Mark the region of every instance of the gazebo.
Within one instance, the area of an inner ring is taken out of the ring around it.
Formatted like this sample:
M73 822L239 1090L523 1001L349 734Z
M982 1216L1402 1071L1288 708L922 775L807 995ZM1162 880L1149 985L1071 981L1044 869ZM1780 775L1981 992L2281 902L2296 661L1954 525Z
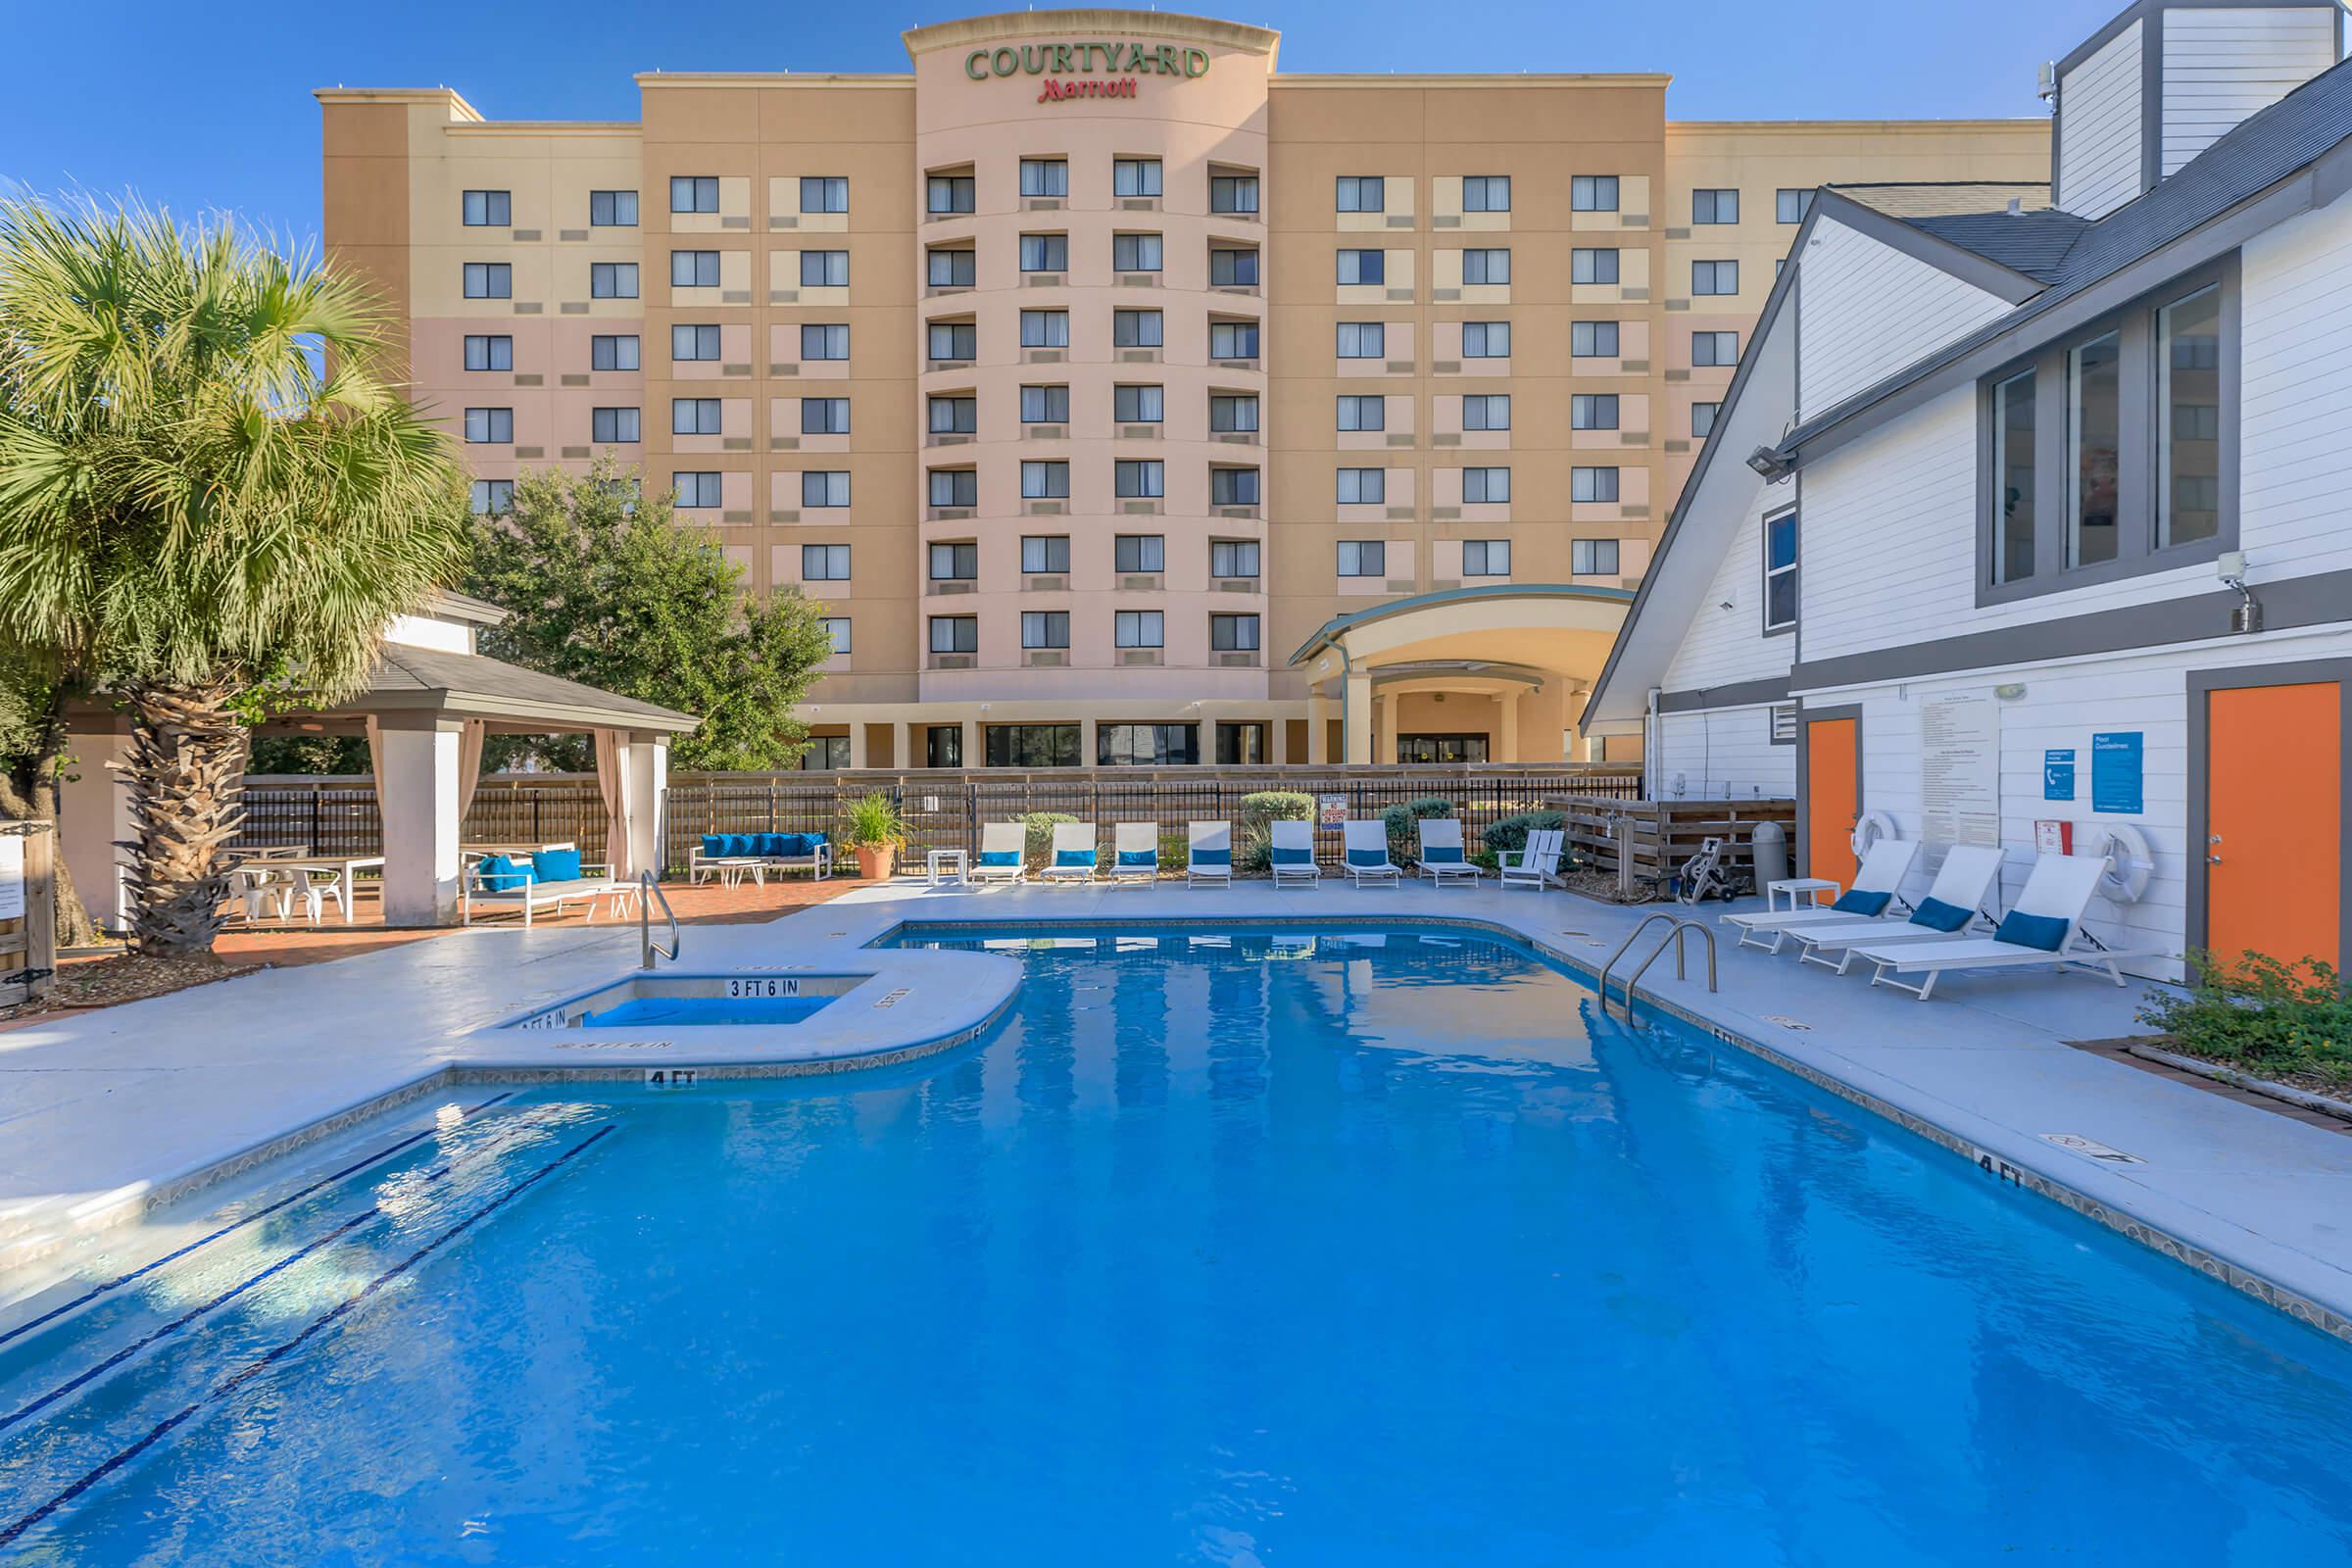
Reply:
M662 866L661 817L670 738L696 728L697 717L488 658L477 652L479 631L504 619L505 611L479 600L443 592L417 612L394 620L366 688L345 703L274 716L260 732L366 736L382 824L384 922L396 926L442 925L455 920L461 868L461 827L473 796L484 741L491 733L588 733L594 737L598 775L609 821L607 850L616 877ZM73 746L80 770L61 791L60 848L94 915L127 919L117 843L132 837L125 790L114 765L128 751L128 718L92 704L72 714Z

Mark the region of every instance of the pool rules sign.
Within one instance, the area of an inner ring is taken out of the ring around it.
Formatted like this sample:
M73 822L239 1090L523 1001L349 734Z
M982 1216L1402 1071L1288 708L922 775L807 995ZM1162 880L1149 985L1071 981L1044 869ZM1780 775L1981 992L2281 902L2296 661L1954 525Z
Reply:
M1956 696L1929 700L1922 707L1921 761L1922 838L1927 843L1997 847L2000 842L1999 788L1999 719L1997 704L1988 696Z

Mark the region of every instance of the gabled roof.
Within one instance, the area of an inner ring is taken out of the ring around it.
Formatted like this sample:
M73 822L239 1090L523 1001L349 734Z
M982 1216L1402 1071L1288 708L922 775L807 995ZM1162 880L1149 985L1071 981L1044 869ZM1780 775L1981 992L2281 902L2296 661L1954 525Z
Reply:
M514 722L543 722L554 728L632 728L680 732L693 730L700 721L691 715L479 655L386 643L363 694L342 706L341 710L385 711L395 709L433 709L464 716Z
M1923 217L1911 220L1915 226L2046 284L2057 281L2065 259L2091 222L2076 215L2047 207L2037 210L2027 209L2014 213L2005 210Z

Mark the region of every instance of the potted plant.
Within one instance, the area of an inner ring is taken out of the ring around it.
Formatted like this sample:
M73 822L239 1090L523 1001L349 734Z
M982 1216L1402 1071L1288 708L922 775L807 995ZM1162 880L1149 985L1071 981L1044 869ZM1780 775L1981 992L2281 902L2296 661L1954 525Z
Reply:
M896 853L906 842L906 825L898 804L890 795L876 790L850 803L842 841L856 858L861 879L886 879L892 876Z

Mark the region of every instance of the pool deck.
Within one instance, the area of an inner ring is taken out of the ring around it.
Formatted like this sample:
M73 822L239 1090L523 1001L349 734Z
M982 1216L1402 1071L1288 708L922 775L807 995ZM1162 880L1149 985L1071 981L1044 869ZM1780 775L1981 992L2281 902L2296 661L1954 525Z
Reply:
M1642 981L1643 997L1967 1153L1985 1152L1994 1173L2085 1212L2343 1338L2352 1335L2352 1135L2186 1085L2065 1044L2133 1033L2145 981L2121 989L2090 975L1948 976L1929 1003L1868 985L1863 964L1845 976L1735 945L1719 925L1719 992L1709 995L1697 955L1685 981L1663 960ZM0 1034L0 1271L36 1268L60 1238L130 1217L195 1184L261 1161L299 1139L468 1075L537 1077L582 1066L629 1074L663 1061L711 1060L704 1048L604 1047L477 1032L488 1024L622 975L637 962L635 929L484 930L317 966L274 971ZM858 950L900 922L1458 920L1501 929L1590 971L1654 907L1621 908L1556 893L1407 887L1358 891L1327 880L1320 889L1275 891L1261 881L1189 892L1178 885L929 890L907 882L860 890L769 925L688 929L680 973L751 964L876 973L877 980L815 1015L829 1046L889 1055L911 1043L966 1037L1004 1005L1014 964L983 955ZM2122 1165L2048 1141L2066 1134L2137 1157ZM741 1051L717 1066L740 1071L754 1058Z

